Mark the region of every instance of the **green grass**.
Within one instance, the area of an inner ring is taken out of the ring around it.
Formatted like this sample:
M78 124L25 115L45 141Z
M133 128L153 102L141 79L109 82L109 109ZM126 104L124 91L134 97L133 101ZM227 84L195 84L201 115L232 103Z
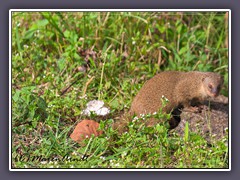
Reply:
M178 12L76 12L13 12L12 17L12 153L12 168L48 168L52 167L67 168L202 168L228 168L228 148L224 143L224 139L214 143L211 147L202 137L189 131L187 126L185 130L185 136L181 137L175 133L169 137L165 125L160 125L150 128L138 123L129 124L129 132L119 136L110 127L113 119L121 110L129 108L132 100L146 80L152 77L157 73L166 70L174 70L187 71L194 70L219 72L224 78L225 82L221 93L228 96L228 50L224 44L227 33L224 18L225 12L202 13ZM83 147L71 140L69 136L77 122L84 118L81 112L85 107L87 102L96 99L103 100L112 111L106 121L101 121L101 127L106 129L105 135L97 138L93 138ZM76 79L78 81L61 97L60 93ZM76 70L80 68L86 68L86 73ZM35 157L40 159L30 159Z

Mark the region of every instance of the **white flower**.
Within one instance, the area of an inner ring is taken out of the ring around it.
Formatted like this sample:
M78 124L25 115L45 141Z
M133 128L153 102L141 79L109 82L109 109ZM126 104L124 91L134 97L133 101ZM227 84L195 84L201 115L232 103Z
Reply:
M101 115L104 116L108 114L109 114L110 110L108 108L104 107L101 108L96 111L95 111L97 115Z
M143 118L145 117L145 114L140 114L140 117Z
M87 95L85 94L82 96L80 96L80 99L86 99Z
M138 120L138 118L139 117L135 116L132 121L134 122Z
M118 163L114 165L116 166L114 167L117 167L121 165Z
M96 115L100 115L103 116L107 115L110 111L109 109L103 106L104 104L104 102L102 101L96 100L94 100L87 103L87 108L85 110L84 109L82 113L85 115L90 115L91 113L92 112L96 114Z
M39 163L43 164L47 164L47 161L42 161Z
M122 154L122 158L123 157L127 155L127 152L125 150Z
M105 160L105 157L104 156L100 156L100 159Z
M91 111L95 111L101 108L102 106L103 108L104 102L103 101L95 100L91 101L87 103L87 108Z

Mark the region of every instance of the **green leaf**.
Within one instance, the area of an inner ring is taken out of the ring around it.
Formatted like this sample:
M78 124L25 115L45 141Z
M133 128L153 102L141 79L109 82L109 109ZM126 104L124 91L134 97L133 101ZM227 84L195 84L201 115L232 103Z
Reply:
M46 19L41 20L37 21L37 25L41 27L44 26L45 26L50 22Z
M70 36L70 31L66 30L64 33L64 37L69 38Z
M12 97L15 102L17 102L19 98L20 92L21 91L17 90L13 97Z
M119 103L117 99L114 99L110 104L110 105L113 109L117 109L119 107Z
M31 39L33 36L36 30L37 29L32 29L30 30L29 30L25 33L23 38L26 39Z
M57 62L58 68L59 66L60 71L62 71L66 65L66 61L65 58L62 58L58 60Z
M180 49L178 54L181 55L185 53L188 49L187 47L184 47Z

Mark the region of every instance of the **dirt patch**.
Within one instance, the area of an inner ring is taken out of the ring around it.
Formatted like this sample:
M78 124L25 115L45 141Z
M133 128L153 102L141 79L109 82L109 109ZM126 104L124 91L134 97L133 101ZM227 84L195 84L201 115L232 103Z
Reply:
M194 132L201 135L202 136L209 142L216 141L214 140L219 140L228 135L229 119L229 107L228 98L224 96L221 95L215 99L211 99L210 101L206 101L201 107L201 112L195 113L197 112L191 112L187 109L183 109L183 111L181 115L181 121L177 127L172 131L175 131L179 133L179 134L183 136L186 122L188 122L190 131Z

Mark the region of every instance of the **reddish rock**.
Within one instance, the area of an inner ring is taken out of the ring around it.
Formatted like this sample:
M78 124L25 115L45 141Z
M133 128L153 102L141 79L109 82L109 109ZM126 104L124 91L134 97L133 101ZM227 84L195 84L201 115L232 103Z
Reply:
M70 136L71 139L79 143L81 143L84 139L89 138L90 138L93 133L95 135L93 136L98 136L102 134L103 132L99 130L98 131L99 125L99 123L98 123L93 120L83 120L79 123L78 123L73 132Z

